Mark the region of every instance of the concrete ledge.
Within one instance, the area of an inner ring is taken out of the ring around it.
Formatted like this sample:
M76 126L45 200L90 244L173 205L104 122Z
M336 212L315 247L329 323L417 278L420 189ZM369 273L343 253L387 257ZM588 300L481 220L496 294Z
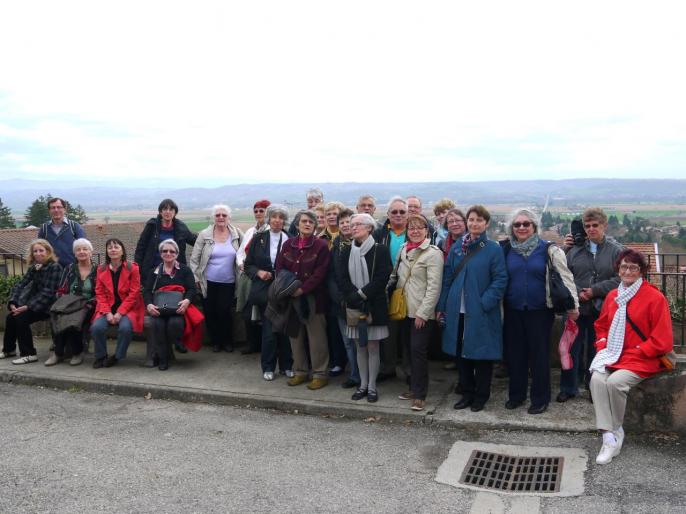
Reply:
M632 431L643 432L653 431L664 432L675 432L686 436L686 371L677 370L669 373L665 373L649 378L631 390L629 394L625 418L625 428Z

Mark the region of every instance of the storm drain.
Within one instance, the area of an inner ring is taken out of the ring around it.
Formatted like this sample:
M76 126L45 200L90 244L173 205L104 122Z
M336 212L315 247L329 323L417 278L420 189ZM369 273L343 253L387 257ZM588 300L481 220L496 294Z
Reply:
M564 461L563 457L514 456L477 450L473 450L459 481L462 484L499 491L530 493L555 493L559 492Z

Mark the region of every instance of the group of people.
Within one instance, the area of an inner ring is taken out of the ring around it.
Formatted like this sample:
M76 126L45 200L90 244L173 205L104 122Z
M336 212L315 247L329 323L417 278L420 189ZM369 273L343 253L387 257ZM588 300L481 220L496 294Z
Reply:
M572 369L562 371L557 403L577 397L581 384L590 390L604 442L596 462L605 464L618 454L623 442L622 424L628 391L640 381L664 369L659 358L672 349L671 322L666 298L645 279L648 267L644 256L606 236L607 217L601 208L588 208L581 215L585 236L580 240L568 235L561 248L540 237L540 218L530 209L516 209L506 224L507 237L499 242L488 238L491 215L483 205L473 205L463 213L449 198L434 203L432 220L425 217L419 197L392 197L387 204L387 218L375 220L376 200L368 194L360 197L354 210L338 202L325 203L320 189L307 191L307 209L298 212L289 226L289 211L264 199L254 203L254 225L244 232L232 224L230 207L218 204L212 208L213 222L196 237L178 217L178 206L170 199L160 202L158 216L147 222L131 262L121 240L107 240L105 265L92 264L93 247L77 224L64 218L64 200L50 199L51 222L44 224L29 251L29 270L13 290L1 358L16 357L16 342L20 352L13 364L37 362L29 325L48 316L55 299L66 294L84 296L90 309L81 326L54 335L54 348L45 365L58 364L70 346L72 365L80 364L88 331L94 337L95 368L112 366L125 357L132 334L149 327L150 344L145 365L167 369L173 350L199 349L197 329L204 318L213 352L233 351L233 312L241 312L250 344L244 353L260 352L263 380L275 380L278 368L290 387L305 384L313 391L328 385L329 377L348 372L341 387L352 389L352 400L378 401L378 383L395 377L400 368L409 386L400 396L416 412L424 409L429 385L428 358L431 343L436 337L458 373L456 409L483 410L489 399L494 365L501 360L509 378L507 409L519 409L529 397L528 414L545 413L551 400L550 341L555 312L576 321L580 331L571 349ZM568 291L568 301L561 308L552 296L552 278ZM116 351L108 356L105 337L110 326L117 329ZM192 304L197 293L202 297L203 315ZM190 262L186 265L186 247L192 246Z

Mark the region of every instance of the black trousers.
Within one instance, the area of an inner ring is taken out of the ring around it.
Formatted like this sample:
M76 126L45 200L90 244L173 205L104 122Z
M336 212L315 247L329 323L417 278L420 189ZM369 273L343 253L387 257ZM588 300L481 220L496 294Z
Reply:
M555 314L549 309L523 311L506 308L504 320L505 357L509 374L509 400L513 402L525 402L527 395L527 388L529 371L531 375L530 401L532 406L539 407L549 403L551 395L550 372L550 335Z
M18 342L20 352L20 356L36 355L36 350L33 344L33 338L30 325L35 322L48 319L49 315L45 313L39 313L28 310L14 317L11 313L7 315L3 343L3 352L8 353L15 352L16 348L16 343Z
M235 284L227 284L208 281L207 286L207 297L203 299L203 304L206 326L213 346L223 348L233 348L233 327Z
M490 397L491 385L494 361L490 360L477 360L461 357L458 361L459 381L462 391L463 397L472 400L474 405L484 405ZM464 319L464 314L460 314L460 330L458 334L457 355L462 356L464 333L463 335Z
M54 351L57 356L63 357L65 353L65 348L69 347L73 356L76 356L81 354L85 346L85 334L87 334L87 330L68 329L60 334L53 335Z
M427 395L429 378L428 371L428 350L434 331L435 322L429 319L425 324L423 328L419 329L415 328L415 320L412 318L408 318L410 322L409 331L410 335L409 339L410 343L410 359L411 381L410 388L414 398L418 399L425 400Z
M181 339L185 326L185 320L183 315L174 315L166 317L151 317L151 328L154 333L156 348L160 364L168 364L171 348L171 346Z

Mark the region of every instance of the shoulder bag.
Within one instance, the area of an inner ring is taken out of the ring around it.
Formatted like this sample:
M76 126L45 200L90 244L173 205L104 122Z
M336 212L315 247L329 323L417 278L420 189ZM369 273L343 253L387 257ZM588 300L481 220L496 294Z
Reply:
M554 266L550 254L550 247L555 243L547 242L546 245L548 276L548 285L553 309L555 313L563 313L574 309L575 305L573 296L564 283L561 276Z
M676 354L673 350L660 356L659 357L660 362L666 370L672 370L675 368L677 359ZM628 305L627 303L626 319L632 328L643 342L644 342L648 339L629 316L628 311Z
M397 288L393 291L390 299L388 312L390 320L398 321L407 317L407 301L404 293L405 287L410 279L413 266L418 261L422 251L412 263L409 269L408 275L402 288ZM401 255L399 255L397 269L399 269L399 265L401 261Z

